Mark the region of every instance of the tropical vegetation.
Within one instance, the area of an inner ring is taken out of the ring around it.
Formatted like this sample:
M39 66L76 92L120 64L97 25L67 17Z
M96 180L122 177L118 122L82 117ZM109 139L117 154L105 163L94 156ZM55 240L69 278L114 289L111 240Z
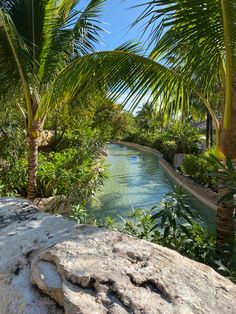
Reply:
M64 79L64 72L75 59L81 58L86 54L95 50L94 46L100 39L100 34L103 30L99 17L103 6L106 0L89 0L87 7L83 10L78 7L80 1L76 0L44 1L0 0L0 73L1 95L7 102L10 98L13 105L18 106L19 112L23 116L28 144L28 174L27 195L31 200L36 196L37 174L38 144L46 119L52 111L71 103L74 98L69 96L73 93L73 89L65 88L68 84L68 80ZM53 102L52 95L61 93L58 84L58 79L64 95L63 101ZM78 72L75 80L78 88L83 86ZM76 96L78 102L79 92Z
M0 0L0 48L1 120L5 122L1 127L1 190L4 195L12 193L26 195L33 200L36 196L71 195L76 188L85 191L85 200L92 193L94 181L96 186L103 176L102 172L94 174L100 147L111 138L121 139L126 138L160 149L167 160L172 162L175 153L191 154L184 161L182 171L201 183L207 184L218 192L216 246L218 254L224 254L235 242L235 206L234 202L235 186L236 129L236 4L230 0L207 0L201 3L196 0L187 1L177 0L151 0L143 4L143 13L133 23L144 23L144 30L150 33L150 44L145 46L151 52L149 58L143 57L139 44L127 43L110 52L95 52L95 45L100 41L103 28L100 19L103 6L107 0L89 0L86 9L80 8L80 0L38 0L34 1L16 0ZM179 224L171 225L178 214L168 209L175 207L172 200L164 202L159 212L163 214L161 228L165 229L165 245L177 245L183 234L178 232ZM200 155L199 134L194 123L206 116L206 146L212 146L215 131L216 157L209 157L207 152ZM142 99L148 96L148 101L135 119L115 103L124 93L128 95L123 105L130 104L131 109L135 109ZM45 145L39 144L47 127L54 135ZM190 233L199 234L199 230L196 226ZM82 198L80 206L84 206L85 202ZM155 213L152 221L159 218ZM149 220L149 214L144 218Z
M208 0L201 3L196 1L150 0L144 7L144 13L137 19L136 23L145 20L147 29L153 28L151 40L155 45L151 54L151 59L160 62L159 66L163 65L163 71L159 72L159 79L153 76L146 78L146 87L151 85L154 99L163 95L163 105L166 110L174 105L177 113L176 108L189 108L191 96L195 95L206 107L212 118L216 132L216 145L219 157L224 158L229 155L233 160L236 156L236 114L235 110L236 96L236 83L235 79L236 67L236 23L236 11L235 2L230 0ZM217 246L219 251L234 241L235 228L233 199L218 203L217 216ZM222 184L226 186L222 177L218 187L219 198L227 192L222 188Z
M121 216L119 222L108 216L103 220L95 218L91 212L80 206L75 206L73 212L72 216L78 223L87 224L99 225L131 235L172 249L177 251L183 255L195 260L206 264L212 267L221 274L229 278L235 283L236 277L236 271L235 254L228 260L227 264L223 264L215 252L215 244L216 236L215 232L204 227L197 220L194 213L189 205L191 198L185 194L181 186L175 188L172 193L167 193L160 203L150 209L136 208L125 218Z

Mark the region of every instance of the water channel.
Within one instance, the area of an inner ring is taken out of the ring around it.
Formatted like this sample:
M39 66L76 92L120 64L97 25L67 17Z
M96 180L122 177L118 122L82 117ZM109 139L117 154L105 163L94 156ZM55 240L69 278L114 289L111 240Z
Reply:
M149 152L143 151L123 145L115 144L108 144L108 156L106 160L106 164L108 169L108 178L104 180L104 185L99 188L91 202L89 210L93 213L95 217L103 218L106 216L111 216L115 219L119 220L118 216L127 217L133 208L150 208L158 203L162 200L166 193L172 191L174 187L172 180L168 176L159 164L159 160L157 156ZM206 226L211 229L215 226L215 213L213 209L208 208L192 196L190 205L194 209L196 218L201 224Z

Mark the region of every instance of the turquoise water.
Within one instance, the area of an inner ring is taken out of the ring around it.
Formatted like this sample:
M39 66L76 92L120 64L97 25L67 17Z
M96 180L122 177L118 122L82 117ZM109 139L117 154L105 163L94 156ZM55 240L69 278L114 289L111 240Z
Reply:
M108 156L106 162L108 169L108 178L104 180L104 185L97 191L90 205L89 210L98 218L103 218L109 215L116 219L119 214L123 217L127 217L133 208L150 208L160 202L167 192L173 191L174 186L171 180L159 164L159 160L157 156L151 153L142 151L122 145L114 144L108 144ZM207 208L194 198L191 198L191 205L194 210L199 221L210 228L214 226L215 214L213 210Z

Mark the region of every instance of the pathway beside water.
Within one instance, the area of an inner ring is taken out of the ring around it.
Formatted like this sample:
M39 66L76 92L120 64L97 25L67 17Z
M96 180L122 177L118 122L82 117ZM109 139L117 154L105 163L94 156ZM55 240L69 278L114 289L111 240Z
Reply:
M150 208L158 203L162 200L166 193L172 191L174 186L171 180L166 174L164 170L160 167L158 157L150 152L141 151L137 149L128 147L124 145L112 144L108 144L108 156L106 162L108 169L108 179L105 179L104 184L96 193L94 198L91 203L89 210L98 218L103 218L109 215L116 219L119 214L123 217L127 217L133 208ZM215 213L211 210L202 205L199 201L193 198L190 205L196 210L197 218L209 227L213 227Z

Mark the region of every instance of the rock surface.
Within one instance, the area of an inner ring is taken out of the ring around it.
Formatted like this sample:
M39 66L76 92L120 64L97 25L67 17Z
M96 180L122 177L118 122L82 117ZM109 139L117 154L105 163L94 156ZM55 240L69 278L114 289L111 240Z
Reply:
M112 313L116 314L131 313L139 314L158 313L178 313L182 314L201 313L213 314L236 313L236 286L206 266L190 260L169 249L101 228L77 225L73 222L58 215L49 215L39 212L37 208L24 199L0 199L0 314L29 314L64 313L73 314L77 313L88 314Z

